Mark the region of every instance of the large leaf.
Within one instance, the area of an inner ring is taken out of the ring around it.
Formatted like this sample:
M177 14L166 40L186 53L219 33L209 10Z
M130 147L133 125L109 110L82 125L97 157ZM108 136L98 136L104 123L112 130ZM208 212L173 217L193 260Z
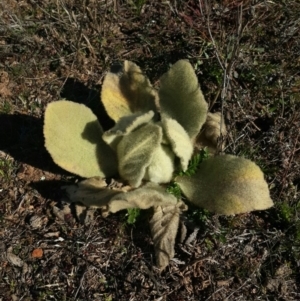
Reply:
M68 171L83 177L88 177L99 176L104 177L114 175L117 171L117 160L115 154L107 144L101 138L103 131L96 117L91 110L82 104L62 100L48 104L45 112L44 125L45 146L56 164Z
M165 131L165 133L168 138L172 148L175 154L180 160L181 165L181 169L184 171L187 169L189 161L192 155L193 151L193 146L189 137L187 133L183 128L176 120L169 118L164 118L162 124L163 122L163 127Z
M128 192L121 193L117 195L112 198L108 205L108 212L114 213L121 210L133 208L146 209L156 206L172 205L176 205L177 201L176 197L166 192L163 188L156 184L152 183L148 183L142 187Z
M153 88L150 82L146 76L144 76L140 68L132 62L128 61L124 61L122 68L117 70L116 69L115 65L105 77L102 88L101 97L102 102L109 116L116 122L122 117L139 111L146 112L150 110L156 111L156 107L155 103L157 98L157 93Z
M195 146L199 149L206 147L208 148L209 152L209 153L213 154L216 153L219 141L218 141L221 135L224 137L227 133L226 128L224 121L224 118L222 118L221 113L217 112L218 113L208 113L206 121L202 128L200 133L197 137L196 139ZM220 141L220 146L224 147L225 143Z
M230 215L249 212L255 210L263 210L271 207L273 203L270 197L268 186L264 179L264 175L260 169L255 163L243 158L236 157L231 155L225 155L223 156L211 157L200 164L199 169L196 174L190 177L186 176L177 177L176 180L185 195L190 201L196 205L220 214Z
M174 250L175 241L178 229L180 217L180 212L187 210L186 206L181 200L176 204L168 204L154 207L154 213L152 218L150 221L150 226L155 248L156 257L156 261L157 265L161 271L169 264L169 262L174 256L175 251Z
M174 154L170 148L171 147L161 144L153 153L150 165L147 167L146 172L144 178L145 179L155 183L167 183L171 181L175 167L174 166L174 161L175 157Z
M101 207L107 206L109 202L112 198L118 194L122 193L122 190L114 190L107 187L105 180L99 177L93 177L80 182L76 185L65 186L64 188L67 194L70 201L73 202L79 202L86 206Z
M171 67L169 71L162 76L160 80L159 99L162 116L170 117L178 121L181 126L186 130L190 138L194 139L199 132L206 119L208 106L204 98L199 86L197 77L190 63L185 60L180 60Z
M157 125L152 124L148 124L143 126L123 137L119 144L118 143L117 152L119 160L119 173L122 178L127 181L131 186L136 187L140 186L141 182L144 177L146 169L150 164L152 160L152 157L155 151L160 145L162 138L162 129Z
M154 111L150 111L146 113L137 113L122 117L119 120L113 128L105 132L102 137L105 142L109 145L115 150L116 150L118 144L123 136L126 135L134 130L138 127L146 123L150 122L154 115Z

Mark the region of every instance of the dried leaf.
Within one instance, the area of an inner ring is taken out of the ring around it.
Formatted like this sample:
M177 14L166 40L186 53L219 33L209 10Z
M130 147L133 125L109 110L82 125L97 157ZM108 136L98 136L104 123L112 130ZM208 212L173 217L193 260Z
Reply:
M188 134L191 139L195 139L206 119L208 106L200 89L197 77L191 64L185 60L178 60L170 69L170 70L161 77L160 82L161 86L159 90L159 99L162 117L167 117L175 119L184 129Z
M201 163L196 174L192 176L180 176L176 178L176 181L187 198L196 205L220 214L230 215L249 212L255 210L263 210L273 206L273 202L270 197L268 186L260 169L255 163L249 160L230 155L223 155L209 158Z
M62 204L64 205L60 208L56 206L52 206L52 210L54 215L60 220L64 222L72 223L76 220L74 218L73 220L72 212L70 206L70 204Z
M6 256L7 260L13 265L18 267L22 267L24 265L24 261L18 256L13 253L13 249L14 248L10 247L7 249Z
M30 226L34 229L37 229L42 227L43 225L43 221L42 217L36 215L32 215L34 216L31 216L29 222L30 222Z
M148 112L146 113L137 113L122 117L119 120L113 128L108 131L105 132L102 137L105 142L112 148L115 150L117 149L117 146L123 136L126 135L134 130L138 127L149 122L153 118L154 114L153 110Z
M177 201L176 197L166 192L165 189L158 185L153 183L149 183L141 187L131 191L119 194L112 198L108 205L108 212L114 213L122 210L132 208L147 209L156 206L172 204L176 205Z
M197 136L195 144L196 148L201 149L202 149L207 146L209 153L213 154L216 153L218 144L218 140L221 135L224 137L227 133L226 127L224 122L224 118L221 118L221 113L217 112L218 113L208 113L206 121L201 130L200 134ZM222 148L224 148L225 144L223 141ZM222 127L221 125L222 122Z
M168 265L170 260L174 257L174 246L179 224L180 214L183 211L187 210L187 206L180 200L177 204L163 205L154 207L154 213L152 218L150 221L150 226L155 248L156 257L156 261L157 265L161 271Z
M80 182L76 185L72 185L63 187L67 193L68 197L71 202L79 202L86 206L103 207L107 205L111 199L113 197L121 192L123 190L114 190L107 188L107 184L106 184L105 180L99 177L93 177Z
M156 107L155 103L157 98L157 93L153 88L150 82L146 76L144 76L140 68L132 62L128 61L124 61L122 68L117 68L113 66L110 72L105 77L102 88L101 100L109 116L116 122L122 117L137 112L147 112L150 110L156 111Z
M55 232L49 232L44 234L44 237L49 238L55 237L59 237L60 233L61 232L57 231Z
M102 176L100 177L111 176L117 173L117 160L115 154L107 144L101 138L103 131L96 117L89 108L81 104L63 100L48 104L45 114L44 127L45 145L52 158L56 164L70 172L85 177Z
M12 96L12 93L10 88L9 87L9 76L7 72L3 71L1 71L0 74L0 96L4 97L3 98Z
M144 177L147 168L150 164L152 160L152 156L161 143L162 137L162 129L157 125L152 124L148 124L143 126L123 137L123 138L118 145L117 152L119 160L119 173L122 178L127 181L131 186L136 187L140 186L141 182Z
M79 204L75 204L75 209L76 215L80 223L85 225L91 223L94 219L94 215L96 210L96 206L90 207L83 206Z
M185 243L185 245L191 245L191 243L195 241L198 233L200 229L199 227L195 227L193 230L193 231L186 240Z
M35 249L34 249L32 253L32 257L35 258L42 258L43 256L43 249L39 248Z
M193 146L191 142L190 138L187 133L184 129L176 120L169 118L163 118L162 122L165 133L169 140L173 150L175 154L180 160L181 165L181 169L184 171L187 169L189 161L191 158L193 151Z
M182 243L185 241L187 234L187 228L183 221L181 221L179 226L180 232L179 240L181 244Z

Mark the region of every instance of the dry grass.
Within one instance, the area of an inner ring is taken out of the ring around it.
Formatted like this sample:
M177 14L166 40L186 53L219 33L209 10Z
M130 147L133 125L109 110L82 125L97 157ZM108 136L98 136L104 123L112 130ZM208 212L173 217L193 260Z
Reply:
M300 102L299 17L300 5L298 1L180 1L151 2L145 1L3 0L0 4L0 266L0 300L169 300L296 300L300 298L299 280L300 244L300 195L299 191L300 179ZM154 83L170 64L181 58L188 58L194 66L203 90L212 111L223 110L229 130L226 152L244 156L257 162L265 173L276 206L271 210L232 217L215 216L202 211L190 210L188 219L189 235L194 235L188 244L178 244L174 262L160 275L154 267L153 248L149 232L143 221L149 217L143 214L134 226L127 225L123 213L103 219L100 215L87 224L81 224L75 219L72 211L63 211L59 186L77 179L55 166L43 147L42 118L46 104L62 97L89 105L107 128L111 125L99 102L99 92L104 74L113 61L127 59L138 63Z

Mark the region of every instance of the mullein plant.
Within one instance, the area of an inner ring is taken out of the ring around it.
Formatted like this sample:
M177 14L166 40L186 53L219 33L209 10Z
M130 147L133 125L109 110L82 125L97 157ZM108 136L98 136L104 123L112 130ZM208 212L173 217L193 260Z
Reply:
M266 209L273 205L263 173L257 165L249 160L231 155L214 155L221 136L227 133L220 113L208 113L208 106L199 87L198 80L193 68L187 60L178 60L160 79L159 90L154 89L148 79L137 65L129 61L124 61L121 69L108 72L102 85L101 100L107 113L116 123L110 130L104 132L97 118L87 106L65 100L49 103L45 111L44 126L45 146L56 164L68 171L88 179L66 188L67 195L72 202L79 202L86 206L100 207L104 216L121 210L133 208L146 209L153 208L153 214L150 220L150 226L155 248L157 265L162 271L174 256L174 247L181 214L188 209L183 200L187 200L195 205L219 214L231 215ZM190 172L188 168L201 148L208 148L211 155ZM112 188L107 186L105 179L111 177L123 180L124 186L120 188ZM181 191L177 194L170 193L170 183Z

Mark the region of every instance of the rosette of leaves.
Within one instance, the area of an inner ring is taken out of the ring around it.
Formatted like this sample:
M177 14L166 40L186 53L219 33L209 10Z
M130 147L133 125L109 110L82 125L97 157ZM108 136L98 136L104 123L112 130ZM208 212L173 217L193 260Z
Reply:
M168 265L169 261L174 255L174 246L181 212L187 210L187 206L179 197L167 192L168 183L175 182L189 201L199 206L220 214L229 215L270 208L273 204L262 172L256 164L246 159L228 155L211 157L204 161L191 172L187 172L189 163L193 162L193 153L197 148L207 146L211 149L216 148L220 133L221 115L207 112L208 106L200 89L196 75L190 63L185 60L179 60L160 79L159 90L154 89L150 82L137 65L127 60L118 70L111 70L105 77L102 88L101 99L108 115L116 122L110 130L104 132L97 117L86 106L65 100L50 103L46 109L44 123L45 146L55 163L68 171L88 179L65 189L71 201L81 203L86 206L100 207L104 215L131 208L153 209L153 215L150 221L150 226L154 242L158 266L162 270ZM107 187L103 178L118 177L127 185L125 189ZM223 135L226 131L223 123Z

